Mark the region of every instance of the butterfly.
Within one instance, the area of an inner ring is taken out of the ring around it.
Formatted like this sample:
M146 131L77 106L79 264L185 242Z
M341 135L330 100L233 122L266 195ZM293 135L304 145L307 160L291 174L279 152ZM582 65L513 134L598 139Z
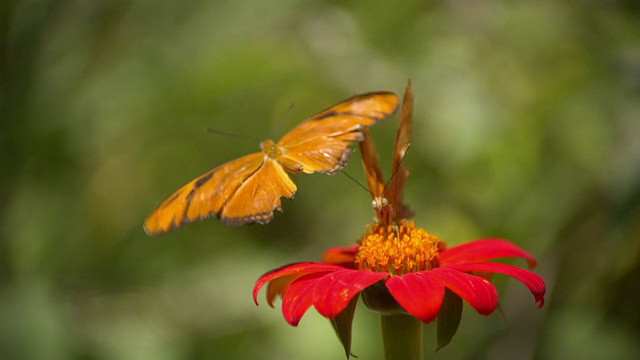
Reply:
M413 104L413 95L410 79L406 87L395 140L392 163L392 174L388 186L384 181L376 149L368 129L363 130L364 139L360 142L360 146L364 170L372 200L372 205L376 214L376 221L383 225L397 224L414 216L412 210L403 201L403 187L410 172L402 165L402 161L410 145L410 139L413 122L412 118Z
M234 226L253 223L265 224L272 220L275 209L281 211L281 197L293 199L297 188L288 174L317 173L334 174L342 169L351 157L350 143L363 140L363 130L395 113L399 105L399 98L394 92L374 92L354 96L323 111L300 123L277 142L266 140L260 143L261 151L241 157L221 165L194 179L180 188L160 203L144 222L144 229L148 235L160 234L194 221L214 215L224 224Z

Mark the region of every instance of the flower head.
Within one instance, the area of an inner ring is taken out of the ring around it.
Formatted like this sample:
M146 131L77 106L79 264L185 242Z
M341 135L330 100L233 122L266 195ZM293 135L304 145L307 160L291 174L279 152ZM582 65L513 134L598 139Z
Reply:
M351 321L357 298L361 293L364 302L369 308L383 315L409 314L414 318L426 323L434 321L444 306L449 310L443 321L446 335L440 336L440 318L438 328L440 348L447 344L457 329L463 299L483 316L492 313L498 305L497 291L488 278L491 273L503 274L519 280L531 291L539 308L544 305L545 284L541 277L530 271L514 266L488 261L500 258L514 257L527 260L529 268L535 267L536 261L530 254L510 242L500 239L483 239L448 248L441 239L408 221L414 214L403 201L402 189L409 172L401 163L410 144L412 96L410 81L405 93L394 149L391 180L387 185L383 179L377 153L367 130L363 129L363 140L360 145L364 168L376 215L375 224L367 226L365 233L355 246L329 249L324 256L324 262L306 262L287 265L269 272L259 278L252 292L256 305L258 291L267 284L267 302L271 306L278 295L282 297L282 309L285 320L296 327L304 314L312 305L322 315L332 320L349 358ZM392 358L406 346L400 345L387 352L387 358ZM339 316L344 319L336 321Z
M409 223L398 227L397 232L377 224L368 229L358 247L332 248L325 255L326 262L304 262L287 265L269 272L260 277L254 287L253 296L256 303L258 291L268 283L267 300L271 307L277 294L282 296L282 310L286 321L296 327L306 311L313 305L322 316L332 319L342 312L354 297L380 283L382 290L388 292L395 303L389 305L387 311L398 311L405 312L426 323L433 321L437 316L442 305L446 288L450 290L469 304L480 314L487 315L493 312L498 304L498 296L495 288L485 277L474 273L497 273L510 276L520 281L531 291L540 309L544 303L545 284L543 280L533 272L515 266L487 261L499 258L513 257L526 259L530 268L536 265L535 259L528 253L510 242L500 239L481 239L446 249L443 242L438 238ZM381 289L377 286L372 289L379 293ZM385 312L384 307L373 310Z
M406 273L432 269L439 265L439 251L446 245L436 236L428 233L423 229L415 228L414 223L402 224L394 226L375 225L369 228L360 242L360 246L356 255L355 261L360 269L365 269L380 272L387 272L399 275Z

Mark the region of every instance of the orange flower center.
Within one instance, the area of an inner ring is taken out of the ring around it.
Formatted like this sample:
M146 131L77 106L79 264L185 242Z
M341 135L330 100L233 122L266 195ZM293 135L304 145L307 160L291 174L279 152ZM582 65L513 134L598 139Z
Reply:
M387 272L399 275L409 272L417 272L431 269L439 266L439 253L446 245L436 236L428 233L423 229L415 227L414 222L404 224L388 226L378 224L368 227L367 231L359 243L359 249L356 255L356 263L360 270L369 270L377 272Z

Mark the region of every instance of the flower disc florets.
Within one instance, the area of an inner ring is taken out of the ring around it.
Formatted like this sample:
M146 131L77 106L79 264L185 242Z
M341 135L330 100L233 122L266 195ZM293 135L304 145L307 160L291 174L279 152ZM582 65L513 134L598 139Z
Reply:
M359 243L359 249L357 253L355 262L361 270L369 270L377 272L388 272L392 274L400 275L410 272L416 272L433 269L439 266L439 252L447 246L437 236L427 233L424 229L415 227L414 222L404 224L386 226L378 224L368 227L367 231Z

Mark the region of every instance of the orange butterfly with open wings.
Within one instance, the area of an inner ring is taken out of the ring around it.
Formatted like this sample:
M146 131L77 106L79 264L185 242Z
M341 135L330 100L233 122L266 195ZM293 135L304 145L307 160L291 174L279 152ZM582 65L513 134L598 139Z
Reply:
M236 226L251 223L265 224L271 220L275 209L281 211L281 197L292 199L298 189L287 173L296 174L303 172L309 174L317 172L334 174L345 166L351 155L350 142L363 140L363 130L391 115L398 109L399 97L394 92L373 92L352 97L325 110L306 120L285 135L277 142L266 140L260 143L261 152L250 154L219 166L184 185L158 205L145 221L144 228L149 235L160 234L179 227L187 223L214 215L224 224Z
M377 222L384 225L398 224L404 220L412 218L414 214L409 207L403 201L403 188L409 173L407 169L402 165L402 161L410 145L410 139L413 122L412 118L413 104L413 96L410 79L406 87L397 130L393 153L391 179L388 186L384 181L376 149L368 129L363 130L364 139L360 143L364 170L370 192L373 198L372 205L376 214Z

